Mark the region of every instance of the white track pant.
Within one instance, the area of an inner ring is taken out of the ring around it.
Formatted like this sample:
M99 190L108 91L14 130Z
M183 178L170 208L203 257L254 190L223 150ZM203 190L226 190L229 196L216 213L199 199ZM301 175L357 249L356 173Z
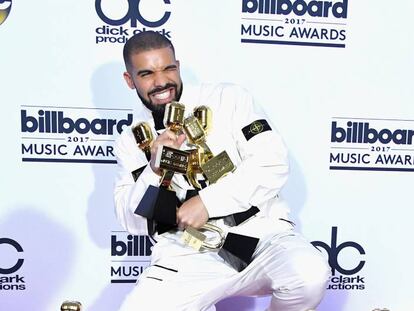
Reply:
M260 243L254 259L243 271L239 273L229 266L214 252L202 253L172 251L168 250L170 256L166 257L164 250L161 259L155 261L140 277L136 286L129 295L122 306L121 311L188 311L214 310L214 304L226 297L238 295L248 295L271 294L272 299L268 310L283 311L303 311L313 309L317 306L323 296L329 276L329 267L322 254L309 243L296 233L289 231L280 234L267 241ZM179 245L173 246L178 249L183 247Z

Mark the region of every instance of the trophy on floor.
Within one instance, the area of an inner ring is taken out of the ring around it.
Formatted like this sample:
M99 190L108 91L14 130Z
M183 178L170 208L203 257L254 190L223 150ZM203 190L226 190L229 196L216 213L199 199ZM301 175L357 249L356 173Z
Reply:
M151 235L156 231L160 234L176 227L176 210L179 203L175 193L170 186L174 173L180 173L185 174L187 170L189 158L189 153L187 152L161 145L158 149L154 165L162 170L162 176L158 187L151 185L148 187L143 197L135 211L136 214L146 217L149 221L150 227L148 228ZM177 102L170 102L166 107L164 117L164 126L179 135L182 128L184 116L184 106ZM143 141L137 142L141 149L146 150L148 143L142 142L149 138L147 134L134 137L143 137Z
M60 310L63 311L80 311L82 310L82 306L80 302L76 301L64 301L61 306Z

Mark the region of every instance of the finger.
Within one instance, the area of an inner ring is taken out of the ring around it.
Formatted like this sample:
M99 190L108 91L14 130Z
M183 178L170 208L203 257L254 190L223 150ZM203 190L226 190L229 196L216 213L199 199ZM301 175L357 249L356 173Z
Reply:
M185 222L179 221L177 219L177 223L178 229L183 231L185 230L187 226Z
M183 231L187 228L186 227L185 225L180 223L179 225L178 223L178 229L182 231Z
M165 139L175 141L177 140L177 134L172 131L168 129L166 130L159 136L158 135L158 139Z
M178 225L181 230L185 230L188 226L192 226L193 221L187 216L189 215L182 215L182 213L179 217L178 215L177 218Z
M176 214L176 219L178 224L182 224L183 223L182 214L181 208L179 209L178 210Z
M184 134L180 134L177 138L176 142L180 147L185 140L186 138L186 135Z
M163 140L157 141L151 146L151 153L154 157L157 153L159 148L162 148L162 146L172 147L176 146L175 145L174 141L167 139Z

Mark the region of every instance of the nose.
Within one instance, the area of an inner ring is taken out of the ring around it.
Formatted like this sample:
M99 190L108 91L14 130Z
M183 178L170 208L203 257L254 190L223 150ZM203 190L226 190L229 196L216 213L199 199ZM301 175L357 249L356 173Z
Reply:
M165 86L168 80L166 75L162 72L156 72L154 76L154 86L156 87L160 87Z

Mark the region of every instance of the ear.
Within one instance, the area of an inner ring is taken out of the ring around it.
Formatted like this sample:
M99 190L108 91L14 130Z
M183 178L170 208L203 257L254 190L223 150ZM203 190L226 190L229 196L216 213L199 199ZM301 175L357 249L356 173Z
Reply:
M135 87L134 83L130 74L127 71L123 73L123 76L129 88L134 89L135 89Z
M176 60L176 64L179 71L180 69L180 61L178 60Z

